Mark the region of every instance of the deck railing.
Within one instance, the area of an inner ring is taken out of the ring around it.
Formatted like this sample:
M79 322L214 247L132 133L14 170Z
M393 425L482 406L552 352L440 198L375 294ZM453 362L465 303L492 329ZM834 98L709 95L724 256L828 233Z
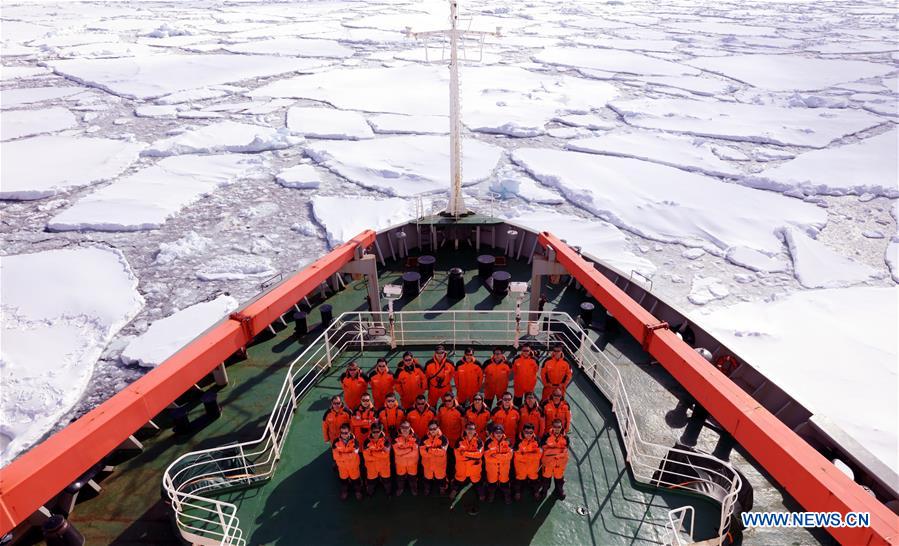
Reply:
M619 368L597 347L579 324L566 313L556 312L534 313L509 310L434 310L430 311L400 311L390 315L387 323L376 322L372 313L352 312L341 314L290 366L272 412L258 440L187 453L171 463L163 478L163 486L171 502L178 528L184 538L194 544L240 546L245 544L237 516L237 506L218 498L229 489L248 486L269 479L275 472L287 434L300 401L324 374L348 351L384 350L389 347L431 346L440 343L449 346L518 346L520 342L545 343L561 342L583 372L611 403L631 471L638 482L657 487L698 489L687 484L701 482L708 496L721 504L718 544L726 537L742 480L729 464L711 456L650 442L642 437ZM669 513L667 530L669 543L680 544L685 511L677 509ZM688 535L692 537L692 523Z

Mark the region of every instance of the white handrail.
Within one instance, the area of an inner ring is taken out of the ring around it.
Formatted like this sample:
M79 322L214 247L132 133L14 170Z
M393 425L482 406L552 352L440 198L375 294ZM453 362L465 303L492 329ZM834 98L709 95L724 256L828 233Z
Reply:
M401 346L435 345L439 343L507 345L515 334L516 310L396 311L398 330L392 337L368 338L365 324L379 324L370 313L354 312L343 313L305 350L291 363L262 436L256 440L186 453L169 465L163 477L164 490L170 499L179 530L185 539L200 545L241 546L245 544L237 516L237 506L214 498L215 492L231 487L246 486L269 479L276 470L298 403L348 348L370 349L388 347L398 338ZM680 453L687 460L708 460L712 465L699 467L719 480L698 479L717 494L711 498L721 501L718 544L727 533L742 480L729 464L709 455L674 448L646 441L642 438L620 371L596 346L587 334L568 314L559 312L522 312L542 327L535 337L538 343L562 342L576 364L610 402L625 449L625 457L636 480L651 485L678 488L686 481L697 480L697 475L674 471L671 466L698 468L689 462L670 461L670 454ZM674 523L670 514L668 528Z

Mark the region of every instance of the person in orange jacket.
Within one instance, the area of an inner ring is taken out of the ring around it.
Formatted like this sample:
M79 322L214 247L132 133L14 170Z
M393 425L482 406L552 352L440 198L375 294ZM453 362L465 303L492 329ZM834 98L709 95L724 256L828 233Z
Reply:
M520 418L519 421L519 436L525 425L530 424L534 427L535 438L540 439L544 432L545 427L543 410L538 401L536 395L532 392L526 392L524 399L524 403L519 409Z
M340 499L347 500L350 486L353 486L355 495L358 501L362 499L362 489L360 467L360 444L351 432L348 424L344 423L339 427L338 436L332 443L332 455L336 464L341 482Z
M368 391L368 379L362 374L361 370L356 362L351 362L348 366L346 371L341 375L339 381L343 390L344 398L346 404L351 410L355 410L358 406L361 400L362 395Z
M380 480L388 497L392 494L390 457L391 445L390 439L384 433L383 426L377 422L372 425L370 435L363 445L363 454L367 477L366 490L368 496L373 496L375 488L375 480Z
M447 493L447 483L446 479L447 473L448 451L449 441L440 429L438 421L434 420L429 423L426 436L421 439L419 443L420 454L422 463L424 483L422 493L426 496L430 494L432 485L436 483L441 496Z
M512 403L512 394L507 391L501 395L500 405L491 412L491 422L493 427L500 426L509 431L512 436L508 436L509 443L514 446L515 441L513 436L517 435L520 419L520 415L519 411Z
M524 425L518 441L514 456L515 481L514 486L514 500L518 502L521 498L523 486L528 484L532 485L534 497L539 498L539 471L541 460L542 450L535 432L535 425L528 423Z
M407 483L413 497L418 495L418 478L419 448L418 441L409 422L405 421L400 425L399 434L393 442L392 449L393 449L397 483L395 492L397 496L402 495Z
M484 369L485 403L492 409L495 399L508 389L509 381L511 373L511 367L504 355L502 349L497 347L493 351L493 356L485 363Z
M387 394L394 393L395 375L389 371L387 360L383 358L379 358L374 368L369 375L369 381L371 385L374 405L376 409L380 409L384 407Z
M502 425L495 425L484 447L484 466L486 471L487 485L487 502L493 502L497 487L502 490L506 504L511 504L510 477L510 469L513 457L512 444L506 436Z
M542 400L547 400L552 392L556 389L561 389L564 394L572 378L572 370L570 365L564 357L563 348L561 344L554 344L551 355L543 362L540 375L543 386L542 396Z
M421 367L414 358L411 352L406 352L399 367L395 373L395 388L400 397L402 406L405 407L412 407L417 396L424 393L426 389L427 383L425 374Z
M427 381L428 395L428 403L435 408L445 393L451 390L451 384L455 371L455 367L450 360L445 350L443 345L438 345L435 350L434 356L425 364L425 373Z
M549 400L545 401L543 405L543 411L545 418L545 430L549 431L551 423L558 418L563 423L563 430L566 434L570 431L571 419L571 413L569 404L564 399L564 394L562 390L557 388L552 394Z
M523 404L523 398L527 392L535 392L539 367L532 350L529 345L525 344L521 348L519 355L514 360L512 366L514 389L515 405L520 408Z
M490 411L484 403L483 395L479 392L473 396L473 401L466 407L465 416L466 423L474 424L478 435L482 442L486 440L488 432L488 425L490 421Z
M323 438L326 443L331 443L339 438L339 433L340 427L344 424L349 424L351 420L351 414L348 408L344 405L340 396L336 395L331 398L330 408L323 416L322 426Z
M385 428L390 437L393 438L397 436L399 426L405 419L405 413L403 409L399 407L395 394L392 393L387 395L385 402L385 406L378 414L378 420Z
M438 418L439 427L452 446L456 444L462 436L465 424L464 409L456 400L450 391L443 396L443 403L438 410Z
M566 496L564 490L564 473L569 457L569 439L563 429L563 422L559 419L554 419L551 424L551 429L542 437L541 444L543 451L541 462L543 466L539 497L543 498L547 494L551 479L555 478L555 488L554 492L557 498L564 500Z
M370 432L370 427L377 419L377 412L374 407L370 395L367 393L362 395L359 405L353 414L351 420L351 424L354 436L362 445L367 439Z
M455 498L466 483L479 484L481 481L484 443L478 438L476 429L473 423L467 423L463 436L456 445L455 450L456 467L454 484L450 494L451 498ZM482 487L478 489L478 499L483 501L485 493Z
M423 438L427 434L428 424L436 418L436 413L428 404L424 395L419 395L416 399L414 406L406 410L406 419L410 424L417 439Z
M454 376L457 393L456 397L459 403L465 404L471 401L475 393L479 392L483 384L484 377L484 373L480 362L475 359L472 348L467 348L462 359L457 363Z

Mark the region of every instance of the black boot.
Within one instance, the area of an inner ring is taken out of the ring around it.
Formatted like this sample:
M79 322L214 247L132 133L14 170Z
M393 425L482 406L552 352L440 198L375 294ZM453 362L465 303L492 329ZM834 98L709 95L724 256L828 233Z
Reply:
M405 484L406 476L397 476L396 481L397 479L396 495L397 497L402 496L405 490Z
M387 497L391 497L392 495L392 483L390 479L391 478L381 478L381 481L385 489Z
M448 481L445 479L441 480L438 480L439 490L439 494L442 496L446 496L448 491Z
M550 478L541 478L539 480L537 492L535 493L535 497L537 500L541 500L545 498L549 487L550 482Z
M343 501L347 500L349 493L349 480L341 480L340 493L340 500Z
M374 480L368 480L365 487L366 489L366 494L370 497L374 495L375 487L375 485Z
M540 478L531 480L527 480L529 486L533 494L534 499L539 500L540 496Z
M496 483L492 483L487 485L487 502L492 503L494 502L497 485Z
M486 496L486 484L483 480L476 486L477 488L477 494L478 500L483 501L485 500Z
M512 497L510 484L511 483L507 482L499 485L501 489L503 494L505 504L512 504Z
M409 486L412 496L418 496L418 480L417 476L409 475L407 478L409 482Z
M432 484L432 480L426 479L424 479L422 486L422 492L423 496L426 496L430 495Z
M352 483L355 497L358 501L363 499L363 486L361 478L360 479L352 480Z
M514 495L514 500L517 502L521 500L522 494L522 484L523 480L516 480L513 485Z
M555 479L555 487L554 494L559 500L563 500L567 497L564 491L564 487L565 479Z
M452 491L451 489L450 494L451 499L455 500L465 483L457 481L456 479L453 483Z

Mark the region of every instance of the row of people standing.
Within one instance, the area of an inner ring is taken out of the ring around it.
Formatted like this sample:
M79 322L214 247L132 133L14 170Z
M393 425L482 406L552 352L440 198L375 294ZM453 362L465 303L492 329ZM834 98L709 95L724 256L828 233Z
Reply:
M455 389L457 400L463 404L471 402L476 393L483 391L486 404L492 408L495 399L508 390L511 380L516 405L522 405L525 392L536 392L538 378L542 386L542 400L547 400L554 389L560 388L564 394L572 377L572 368L565 358L562 345L556 343L549 357L539 365L531 347L525 344L514 358L507 359L501 348L495 348L491 357L483 363L476 359L472 348L465 349L463 358L453 364L442 345L437 346L432 356L423 367L411 352L405 352L395 372L391 372L386 359L379 359L375 367L366 376L355 362L350 363L340 379L346 405L351 408L357 407L363 394L371 390L376 409L384 407L387 395L394 392L399 396L401 406L407 408L412 406L417 396L426 393L430 406L436 406L446 392Z

